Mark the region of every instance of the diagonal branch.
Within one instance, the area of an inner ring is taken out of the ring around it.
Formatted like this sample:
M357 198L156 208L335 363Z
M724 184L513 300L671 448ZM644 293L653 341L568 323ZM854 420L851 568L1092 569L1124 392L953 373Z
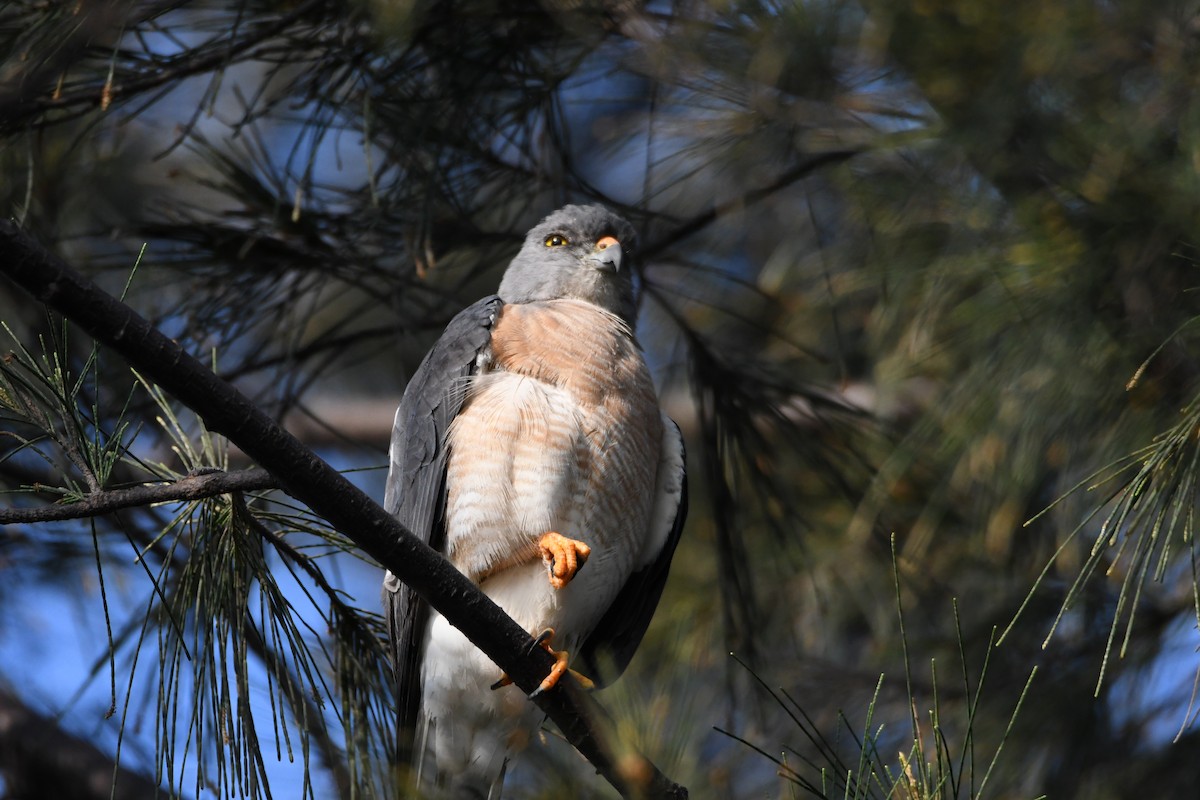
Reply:
M89 742L67 731L55 719L29 707L10 691L0 688L0 774L5 779L5 798L56 797L77 800L152 800L166 796L152 778L115 765L111 757L99 750Z
M144 485L130 488L98 491L87 495L80 501L32 508L0 508L0 524L20 524L67 520L97 516L128 508L166 502L191 501L228 493L279 488L279 481L264 470L256 468L229 472L220 471L187 476L175 482L158 485Z
M122 355L127 361L201 416L209 429L222 434L278 479L284 491L318 514L411 587L462 632L527 693L532 693L552 666L553 658L476 586L371 499L228 384L132 310L34 241L8 220L0 221L0 271L28 292ZM610 749L602 743L589 709L594 703L571 679L533 699L577 750L624 796L686 798L687 790L669 780L646 759L632 767L624 757L619 770Z

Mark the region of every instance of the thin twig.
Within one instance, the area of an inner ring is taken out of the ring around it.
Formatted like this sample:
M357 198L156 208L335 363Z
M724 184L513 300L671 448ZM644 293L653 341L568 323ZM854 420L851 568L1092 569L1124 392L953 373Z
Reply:
M226 472L216 472L187 476L176 482L158 485L145 485L122 489L104 490L92 493L75 502L30 508L0 508L0 524L23 524L67 520L98 516L127 508L145 506L166 502L192 501L233 492L262 490L279 488L279 481L265 470L254 468L245 470Z

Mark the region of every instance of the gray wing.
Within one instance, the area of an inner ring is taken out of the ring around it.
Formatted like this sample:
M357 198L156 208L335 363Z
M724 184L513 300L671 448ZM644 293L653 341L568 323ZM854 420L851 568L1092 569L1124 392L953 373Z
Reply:
M453 318L409 382L396 414L390 449L390 465L385 492L384 507L418 537L440 552L444 546L446 442L449 425L460 411L466 392L467 378L475 372L478 355L489 345L492 325L503 301L492 295L469 306ZM423 641L429 616L429 606L389 571L384 578L384 602L390 638L397 689L397 752L400 764L410 764L421 698L420 673Z
M671 561L686 519L687 507L686 461L682 436L677 425L664 414L663 441L655 488L656 493L651 528L640 566L631 574L615 600L579 650L585 673L600 687L620 677L636 651L656 609L668 576Z

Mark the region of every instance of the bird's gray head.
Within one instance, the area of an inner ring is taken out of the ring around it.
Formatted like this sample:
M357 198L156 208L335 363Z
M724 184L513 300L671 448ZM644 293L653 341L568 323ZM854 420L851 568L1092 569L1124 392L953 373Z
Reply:
M616 314L632 325L635 312L632 278L632 252L636 239L633 227L626 221L600 205L568 205L549 215L528 233L520 250L509 266L501 282L498 293L507 304L567 298L590 302Z

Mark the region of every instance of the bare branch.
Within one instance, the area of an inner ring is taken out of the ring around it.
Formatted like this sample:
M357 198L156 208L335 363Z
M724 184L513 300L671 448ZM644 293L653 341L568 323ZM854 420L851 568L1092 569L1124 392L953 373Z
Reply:
M231 385L219 378L129 307L108 294L6 220L0 222L0 268L10 279L127 359L130 364L198 413L210 430L223 434L281 482L283 490L319 515L409 585L485 653L527 694L532 693L551 669L553 658L475 585L347 479L302 444ZM602 743L589 709L594 704L572 679L533 699L578 750L623 796L685 798L688 790L672 782L645 758L631 770L627 758L618 766L609 748Z
M30 709L14 694L0 688L0 771L6 782L5 797L40 797L51 796L73 800L140 800L166 796L152 780L140 774L118 767L114 770L112 757L100 751L92 744L66 731L52 718Z
M92 493L76 502L32 508L0 508L0 524L20 524L67 520L97 516L128 508L177 501L192 501L228 493L279 488L279 482L268 472L257 468L230 472L221 471L188 476L175 482L159 485L145 485L123 489L103 490Z

